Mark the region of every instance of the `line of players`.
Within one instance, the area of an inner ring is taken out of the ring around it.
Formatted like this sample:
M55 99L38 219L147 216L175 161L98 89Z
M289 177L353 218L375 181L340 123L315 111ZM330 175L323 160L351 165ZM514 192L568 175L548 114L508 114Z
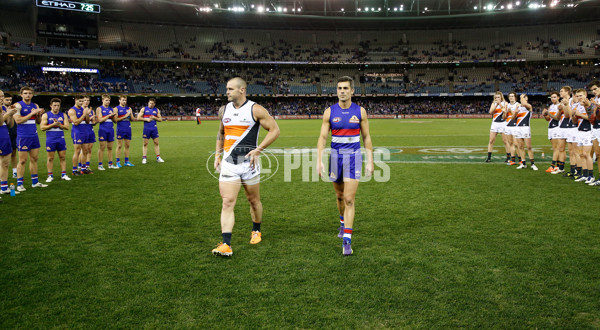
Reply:
M62 100L54 97L50 102L50 113L32 102L33 90L29 87L24 87L19 91L22 101L12 104L12 98L0 91L0 97L3 101L0 117L0 194L8 194L8 171L11 158L13 163L13 178L17 178L16 194L25 191L24 180L25 165L28 159L33 188L48 187L38 180L38 157L40 145L37 128L38 123L41 130L46 132L46 143L48 176L46 183L54 181L53 172L55 153L58 153L61 169L61 180L71 181L66 170L66 143L64 133L72 127L71 134L74 147L72 175L77 176L93 173L89 166L93 145L96 141L93 125L99 124L98 137L100 147L98 151L98 170L105 170L103 163L104 151L108 150L108 169L118 169L124 166L134 166L129 160L129 149L132 135L130 122L134 120L144 121L143 140L143 155L142 164L147 164L147 147L150 139L153 140L157 163L165 162L160 156L159 137L157 123L163 120L154 98L149 99L148 106L141 109L135 118L132 109L127 106L127 96L119 96L119 106L114 108L110 107L110 95L102 95L102 105L93 110L90 106L90 97L81 95L75 96L75 103L66 114L60 111ZM113 145L115 138L114 122L117 127L117 140L116 163L113 164ZM120 160L122 150L125 156L123 165ZM16 136L11 136L9 129L16 131ZM19 159L15 167L17 155Z
M550 92L550 100L551 104L543 109L542 116L549 122L548 131L548 138L552 144L553 153L551 166L546 170L547 173L558 174L572 178L577 182L583 182L592 186L600 186L600 174L596 182L593 171L593 161L595 153L600 168L600 81L596 80L588 85L594 97L588 100L588 92L584 89L578 89L573 92L571 86L564 86L557 92ZM506 155L505 164L514 165L517 156L519 164L518 169L522 169L527 167L525 156L525 146L531 163L531 168L537 172L531 142L530 120L532 109L526 94L520 94L520 102L516 101L517 95L514 91L508 94L509 102L505 101L502 92L497 92L494 96L494 100L490 107L490 113L493 117L488 148L488 154L486 162L491 162L491 155L497 134L502 134ZM569 149L570 170L565 172L566 150L567 144Z

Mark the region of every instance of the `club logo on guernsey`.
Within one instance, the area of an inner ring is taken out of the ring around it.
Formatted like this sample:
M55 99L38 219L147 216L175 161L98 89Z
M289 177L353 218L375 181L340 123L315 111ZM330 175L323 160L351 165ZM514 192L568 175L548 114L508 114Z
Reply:
M46 148L49 152L51 148L49 147Z
M225 123L227 123L231 122L231 119L230 118L227 118L223 119L224 124Z
M358 116L354 115L349 119L349 123L360 123L360 120L356 117Z
M341 117L337 117L333 118L332 122L337 123L341 121Z

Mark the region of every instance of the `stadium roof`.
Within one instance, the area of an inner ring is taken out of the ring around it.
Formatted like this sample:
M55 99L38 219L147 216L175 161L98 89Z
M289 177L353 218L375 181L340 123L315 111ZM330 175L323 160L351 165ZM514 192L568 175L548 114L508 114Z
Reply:
M596 0L267 0L78 0L84 2L101 4L102 8L100 20L139 21L188 25L226 27L296 29L373 29L384 30L407 29L462 28L488 26L585 21L597 21L600 10L600 1ZM31 6L32 2L25 0L1 0L0 8L22 10L23 6Z

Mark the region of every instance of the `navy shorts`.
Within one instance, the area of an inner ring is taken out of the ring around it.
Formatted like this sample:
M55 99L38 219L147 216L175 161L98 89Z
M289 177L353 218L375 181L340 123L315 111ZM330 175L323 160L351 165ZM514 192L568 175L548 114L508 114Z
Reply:
M17 136L15 135L10 135L10 141L13 149L17 149L17 141L16 143Z
M120 140L124 139L129 140L131 140L132 136L130 127L126 128L117 128L117 139Z
M98 140L102 142L104 141L107 142L113 142L114 140L114 129L106 129L100 128L98 132Z
M330 181L339 183L343 182L344 178L349 179L355 179L359 180L361 176L362 162L362 156L360 149L355 151L346 150L338 151L336 149L332 149L329 161L329 177Z
M95 143L96 141L95 132L92 130L91 132L87 132L83 138L85 142L83 142L87 144L91 143Z
M143 138L148 139L155 139L159 137L158 130L157 128L153 128L149 129L144 128L143 133Z
M27 152L31 150L38 149L40 148L39 138L36 134L36 136L22 137L17 136L17 147L18 151L25 151Z
M46 143L46 150L47 152L62 151L66 150L66 143L64 139L62 140L47 140Z
M11 154L13 149L12 148L11 140L7 138L8 139L0 139L0 156L6 156Z

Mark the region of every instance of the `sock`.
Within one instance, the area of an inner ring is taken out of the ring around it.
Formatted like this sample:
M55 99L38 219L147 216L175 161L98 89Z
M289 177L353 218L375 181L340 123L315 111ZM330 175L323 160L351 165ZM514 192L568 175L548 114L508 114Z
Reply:
M510 160L510 153L506 153L506 159L509 160Z
M72 169L72 171L74 174L77 170L77 166L73 166Z
M490 160L491 158L492 153L490 152L488 152L488 154L487 159Z
M340 225L343 229L344 227L344 217L340 215Z
M102 166L103 164L103 162L99 162L98 165L98 166ZM87 166L88 166L87 162L86 165Z
M353 229L351 228L344 228L344 232L343 237L344 242L350 244L351 242L352 233Z
M119 163L120 163L120 158L116 158L116 162Z
M48 176L51 177L53 177L53 172L48 172Z
M129 162L129 158L127 157L125 157L125 161L126 163Z
M147 157L148 156L143 156L143 159L146 159Z
M21 177L17 179L17 186L22 186L24 181L24 179L25 178Z
M66 176L66 171L61 171L61 177L62 177Z
M31 175L32 181L32 185L34 185L38 183L38 176L37 174L33 174Z
M260 232L261 230L261 223L259 223L253 222L253 227L252 231L256 231Z
M534 165L534 159L530 159L531 166L532 165Z
M1 181L0 184L0 190L3 191L7 191L8 189L8 181Z
M13 170L13 174L16 175L17 173L17 169L15 168L11 169Z
M113 162L111 161L109 161L109 167L113 165Z
M580 166L576 167L577 174L581 174L582 172L582 167L578 167Z
M160 155L156 155L156 159L159 159L160 157Z
M521 163L522 163L522 158L520 157L518 157L518 162Z
M550 166L555 167L556 167L556 165L557 161L553 160L552 161L552 165Z
M78 167L82 169L83 169L83 167L82 163L78 163Z
M570 165L570 172L572 175L575 171L575 166L574 165Z
M559 167L560 170L564 170L565 163L564 162L560 162L558 163Z
M87 170L90 166L90 162L86 162L85 165L85 166Z
M512 162L515 162L516 158L515 156L512 156L511 159Z
M588 171L587 169L583 169L582 172L582 176L584 177L588 177Z
M228 233L222 233L222 237L223 243L227 244L227 245L231 246L231 239L232 233L230 232Z

